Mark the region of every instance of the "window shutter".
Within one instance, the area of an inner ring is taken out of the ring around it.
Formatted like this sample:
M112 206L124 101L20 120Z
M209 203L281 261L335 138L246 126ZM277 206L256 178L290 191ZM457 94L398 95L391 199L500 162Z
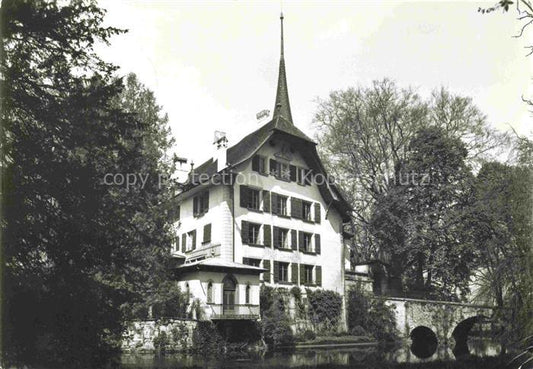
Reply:
M291 247L293 250L297 250L297 231L295 230L291 230Z
M271 247L272 243L271 242L271 226L266 224L264 225L263 226L263 242L264 246Z
M279 228L277 227L273 227L273 242L274 248L280 248L279 232Z
M300 269L299 267L300 273L300 284L303 285L307 284L309 282L306 280L305 273L305 266L304 264L300 264Z
M179 204L176 208L175 220L178 221L180 220L180 206Z
M249 242L249 223L246 221L241 221L241 239L243 244L248 244Z
M297 169L294 165L290 165L289 169L290 173L290 180L294 182L298 181L297 180Z
M270 174L275 176L279 176L278 169L278 164L276 160L272 159L270 159Z
M193 216L197 216L198 214L198 196L195 196L193 199Z
M291 266L291 282L295 284L298 284L298 264L296 263L292 263Z
M192 249L193 251L196 247L196 230L193 230L192 233Z
M315 234L315 252L318 254L320 254L321 250L321 245L320 234Z
M312 170L310 169L304 169L304 176L305 174L304 183L306 185L311 185L312 179Z
M204 243L208 243L211 242L211 224L207 224L204 226L203 241Z
M173 250L175 251L179 251L180 244L180 240L179 236L176 236L175 240L174 238L173 246Z
M268 191L263 190L262 192L263 200L263 211L266 212L270 212L270 192Z
M274 262L274 269L273 273L274 279L274 283L277 283L279 280L279 262L275 261Z
M203 196L204 200L202 202L202 207L201 212L207 212L209 209L209 191L206 191Z
M250 259L245 257L243 257L243 264L248 265L252 264L250 263Z
M266 175L267 174L266 165L266 158L262 156L260 156L259 159L259 168L260 174Z
M304 250L304 233L302 231L298 231L298 239L299 249L300 251Z
M303 218L302 209L302 200L294 197L291 197L291 216L298 219L302 219Z
M186 251L187 234L183 234L182 237L182 252L185 253Z
M315 274L315 281L316 285L321 286L322 284L322 277L321 266L316 266L315 269L316 269Z
M249 191L248 187L244 186L245 185L240 185L240 206L243 207L247 208L248 204L249 200L248 202Z
M272 214L278 214L278 204L277 197L278 195L274 193L272 193L271 196L271 210Z
M252 170L258 172L260 172L259 164L260 158L258 155L255 155L252 160Z
M268 270L264 272L263 273L263 280L266 282L271 282L271 269L270 260L264 260L263 263L263 268Z
M320 203L315 203L314 206L314 219L316 223L320 223L321 221L321 208Z

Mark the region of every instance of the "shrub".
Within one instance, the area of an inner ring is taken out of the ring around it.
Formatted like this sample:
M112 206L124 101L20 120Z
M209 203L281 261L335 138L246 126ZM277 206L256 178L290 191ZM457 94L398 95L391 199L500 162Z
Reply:
M198 321L192 337L193 345L192 349L193 351L202 353L205 357L216 356L222 354L226 343L225 341L218 331L214 323L210 321Z
M302 335L302 339L305 341L311 341L315 339L316 339L316 334L314 331L310 330L306 330Z
M337 292L326 290L318 290L314 291L307 289L307 294L309 305L309 312L312 323L316 326L320 327L321 331L327 331L336 330L341 315L342 307L342 298Z
M261 322L262 326L263 338L268 345L273 348L280 346L289 346L294 344L294 337L291 328L289 318L283 309L281 299L275 299L269 309L265 312Z
M355 331L363 332L360 329L371 335L376 339L380 341L386 341L395 340L397 336L395 316L393 309L385 304L383 300L371 299L357 288L351 288L348 293L348 301L347 305L348 319L348 327L350 332Z

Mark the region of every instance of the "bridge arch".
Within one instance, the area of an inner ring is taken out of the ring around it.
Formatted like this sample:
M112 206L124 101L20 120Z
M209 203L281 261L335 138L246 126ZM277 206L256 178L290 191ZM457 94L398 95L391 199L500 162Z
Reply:
M480 323L487 319L487 317L483 315L475 315L459 321L453 330L451 335L455 342L455 345L452 351L456 357L464 356L469 354L468 339L471 330L476 323Z
M410 348L412 353L419 358L424 359L431 357L435 353L437 349L438 344L438 340L437 336L431 328L421 325L416 327L410 332L409 336L412 342Z

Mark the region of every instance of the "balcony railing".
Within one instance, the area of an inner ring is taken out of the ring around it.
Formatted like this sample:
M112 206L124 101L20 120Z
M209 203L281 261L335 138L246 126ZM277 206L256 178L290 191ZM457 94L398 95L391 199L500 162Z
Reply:
M213 320L231 319L240 320L249 319L254 320L258 319L260 314L259 305L241 304L228 305L218 304L208 304L208 309L212 311L211 318Z

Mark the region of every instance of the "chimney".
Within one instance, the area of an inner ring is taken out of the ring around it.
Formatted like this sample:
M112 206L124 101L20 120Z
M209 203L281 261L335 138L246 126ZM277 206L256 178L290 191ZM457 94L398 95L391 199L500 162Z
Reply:
M219 131L215 131L214 136L214 142L215 150L213 160L217 162L217 172L219 172L227 167L227 145L228 141L226 137L226 133Z

